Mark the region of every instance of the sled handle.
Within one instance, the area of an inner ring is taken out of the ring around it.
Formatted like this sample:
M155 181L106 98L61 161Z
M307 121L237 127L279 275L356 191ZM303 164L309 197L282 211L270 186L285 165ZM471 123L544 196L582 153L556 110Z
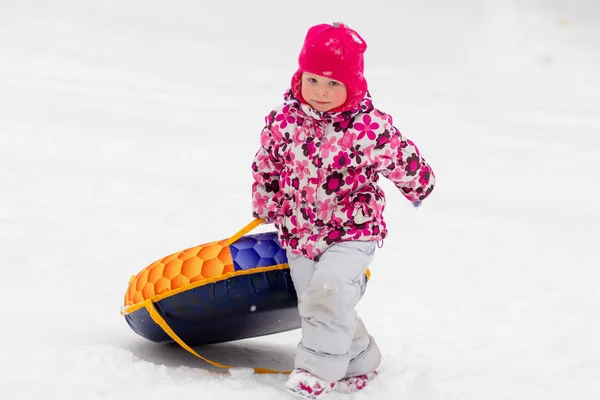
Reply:
M257 218L248 224L235 234L229 238L228 243L228 245L230 245L237 241L237 240L251 231L260 225L264 222L264 218Z

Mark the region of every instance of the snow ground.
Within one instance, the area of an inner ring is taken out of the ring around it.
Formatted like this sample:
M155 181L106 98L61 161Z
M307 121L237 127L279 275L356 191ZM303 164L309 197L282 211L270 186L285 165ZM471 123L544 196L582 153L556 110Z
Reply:
M296 67L296 58L306 29L312 24L343 20L359 31L369 44L366 73L376 105L394 116L397 127L417 143L437 174L438 187L418 211L387 183L389 239L376 256L371 284L358 309L384 352L381 379L353 399L600 399L600 188L600 4L594 0L378 1L376 7L357 1L291 3L265 0L248 2L132 1L0 1L0 266L3 304L0 349L0 399L57 399L238 398L262 400L287 398L282 389L285 376L255 376L247 373L221 374L176 346L161 346L146 341L131 331L119 313L128 278L156 259L188 247L227 237L250 221L250 162L257 148L264 115L279 102ZM238 365L290 368L297 332L202 348L198 351L219 361Z

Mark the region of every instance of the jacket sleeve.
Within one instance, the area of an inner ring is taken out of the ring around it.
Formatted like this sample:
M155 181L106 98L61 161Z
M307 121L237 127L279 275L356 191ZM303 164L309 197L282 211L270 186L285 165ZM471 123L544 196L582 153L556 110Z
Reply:
M282 165L275 155L275 151L278 145L273 137L269 124L267 124L261 134L261 146L256 154L252 163L252 172L254 181L252 187L252 213L255 218L265 218L268 223L272 222L279 211L281 194L280 191L280 172L282 169Z
M421 155L419 150L413 142L408 139L403 137L399 130L393 126L391 117L387 116L388 121L389 140L386 144L382 159L383 161L377 170L380 173L395 184L409 201L423 200L429 196L435 185L435 176L430 166Z

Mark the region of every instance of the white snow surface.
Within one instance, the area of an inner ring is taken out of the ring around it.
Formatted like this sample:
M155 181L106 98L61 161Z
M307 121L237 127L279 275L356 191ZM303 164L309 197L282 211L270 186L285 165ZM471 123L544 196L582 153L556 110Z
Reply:
M257 149L264 116L279 102L291 79L305 32L311 25L340 20L357 30L368 44L365 75L377 107L393 115L397 128L416 142L436 173L438 184L431 196L416 211L387 180L382 182L389 201L385 213L391 233L372 264L372 279L358 310L384 354L380 377L359 395L331 394L330 399L529 399L600 399L600 4L595 0L532 0L330 1L147 1L6 0L0 2L0 256L2 315L0 334L0 399L47 399L285 399L284 375L254 375L247 367L290 368L300 331L198 348L200 353L219 362L245 367L230 374L217 370L178 347L155 344L135 335L119 312L129 278L151 262L182 249L230 236L250 221L250 164Z

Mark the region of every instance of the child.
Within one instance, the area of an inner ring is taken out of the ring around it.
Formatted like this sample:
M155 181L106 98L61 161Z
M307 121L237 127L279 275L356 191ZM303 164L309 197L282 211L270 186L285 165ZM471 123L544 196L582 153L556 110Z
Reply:
M291 275L298 297L298 307L302 322L302 337L297 349L294 368L286 384L287 389L305 398L316 399L333 390L349 393L362 389L370 379L376 376L381 359L379 349L354 310L366 287L365 271L373 258L377 242L382 243L388 232L382 215L385 205L384 191L377 184L380 174L392 181L415 207L432 192L435 178L432 171L412 142L404 137L393 125L391 116L374 108L363 73L363 56L367 46L359 34L342 23L315 25L308 30L299 58L299 69L293 76L290 89L284 96L285 102L268 115L261 136L261 146L252 164L254 181L252 189L254 217L275 223L281 246L286 249Z

